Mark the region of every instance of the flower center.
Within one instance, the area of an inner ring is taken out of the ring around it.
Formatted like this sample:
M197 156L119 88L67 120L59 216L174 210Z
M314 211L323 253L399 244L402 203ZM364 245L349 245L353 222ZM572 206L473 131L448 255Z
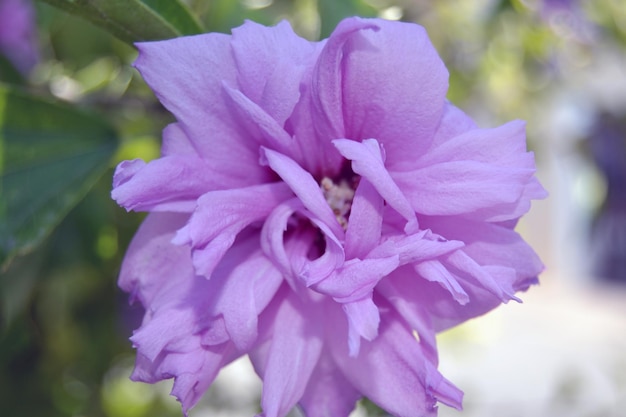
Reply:
M342 178L337 184L330 177L323 177L320 183L320 187L324 195L327 202L331 208L341 226L345 231L347 228L349 214L354 196L355 178L351 181Z

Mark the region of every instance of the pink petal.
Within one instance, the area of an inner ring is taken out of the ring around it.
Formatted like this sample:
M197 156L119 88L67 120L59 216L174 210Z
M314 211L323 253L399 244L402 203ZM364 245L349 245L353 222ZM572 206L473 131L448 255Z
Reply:
M327 203L319 185L309 172L305 171L294 161L290 158L279 153L263 147L263 155L267 160L268 165L285 181L300 200L304 206L320 220L326 224L338 239L343 239L344 233L329 205Z
M436 260L432 260L428 261L424 261L416 264L415 269L419 274L427 280L440 283L453 297L459 304L464 305L469 301L469 297L458 282L458 277L456 277L444 267L442 263Z
M346 138L357 140L375 137L384 145L387 155L387 164L394 169L406 169L414 165L414 161L428 149L442 114L448 85L448 72L431 43L424 29L418 25L380 20L363 20L379 27L380 31L361 31L350 37L343 49L342 71L343 77L343 113L345 122Z
M425 225L432 228L436 232L450 239L457 239L465 242L464 252L481 265L499 265L509 267L516 271L516 281L510 284L518 290L517 285L537 276L544 268L542 262L533 250L522 238L517 232L501 225L472 221L452 217L432 218L424 218Z
M323 345L321 322L309 320L318 314L317 307L304 301L286 287L283 287L282 294L276 297L261 318L259 325L261 341L267 337L271 338L268 348L255 352L251 352L250 356L257 372L263 378L264 384L262 398L263 417L282 417L300 401L321 354Z
M315 127L319 137L331 139L346 137L343 118L345 102L342 96L343 88L343 61L345 52L344 47L351 36L360 31L369 29L378 30L378 22L355 18L350 18L342 21L333 32L326 43L317 61L314 72L312 87L312 107L313 115L317 123Z
M425 230L414 234L406 236L391 236L371 251L368 255L369 258L382 258L398 254L400 265L418 262L439 257L452 252L464 246L464 242L457 240L448 240L434 234L429 231Z
M276 206L292 196L291 190L284 183L278 182L238 189L211 191L198 199L198 206L187 225L179 230L173 242L180 245L185 244L191 244L193 251L193 262L197 273L209 278L213 270L230 247L239 233L252 223L266 218Z
M328 277L311 287L316 291L331 296L337 301L344 303L357 301L363 298L370 293L379 281L399 266L399 259L397 255L389 256L391 257L359 260L355 258L347 261Z
M458 215L468 213L501 204L507 204L516 202L523 192L525 185L534 173L533 169L498 167L488 163L468 160L444 162L411 171L393 173L393 178L406 195L415 211L421 214L430 215Z
M147 164L141 160L125 161L119 164L114 175L112 198L128 210L141 211L172 211L191 212L195 207L196 201L200 196L209 191L221 188L232 181L212 171L207 160L187 155L172 155L155 160Z
M226 99L231 105L232 112L237 115L241 126L248 134L249 138L253 139L261 145L275 150L279 152L292 155L297 154L297 150L295 142L282 126L260 107L239 91L231 88L225 85L224 88Z
M339 174L341 167L341 157L330 143L332 139L346 137L344 130L343 113L342 82L342 59L344 42L360 30L376 29L376 23L352 17L341 22L329 39L318 43L316 56L317 60L314 68L306 74L300 87L302 96L287 123L300 148L301 164L307 170L320 178L325 176L331 178Z
M362 258L380 242L382 230L383 208L384 202L372 184L366 178L361 178L357 187L352 203L345 239L345 252L348 259L357 257Z
M232 40L231 44L238 71L237 79L241 88L241 92L262 109L282 127L291 114L300 96L300 83L306 71L312 66L317 54L317 45L302 38L295 34L288 22L284 21L273 27L267 27L247 20L243 25L232 30Z
M162 143L161 152L162 156L179 155L189 155L198 156L198 150L194 147L194 143L189 138L179 123L172 123L164 128L162 136Z
M342 373L338 370L331 357L325 352L323 352L313 373L310 378L306 389L300 402L300 405L307 417L347 417L353 410L356 402L361 396L344 377Z
M213 314L223 316L225 327L230 339L239 351L247 351L257 339L257 317L267 306L283 281L282 275L268 258L264 256L259 247L258 235L254 234L247 239L234 245L213 273L212 279L219 287L219 294L211 310Z
M354 172L367 179L390 206L400 213L408 222L407 228L415 230L417 227L417 221L414 211L409 202L395 183L385 168L383 157L379 144L375 139L366 139L360 143L355 141L344 139L333 140L333 143L344 157L352 161L352 168Z
M428 311L423 304L419 302L419 297L415 295L420 291L420 285L414 282L400 287L397 282L390 279L386 279L380 283L376 289L377 293L383 296L394 308L397 312L404 320L417 334L426 359L436 365L438 362L438 355L434 328ZM415 277L408 277L407 282L411 279L415 280Z
M165 107L172 112L200 155L206 158L211 170L239 180L239 186L254 184L266 176L265 170L256 163L258 156L258 145L253 141L249 141L239 126L237 118L233 116L223 100L223 82L234 88L238 88L236 64L233 58L230 43L230 36L214 33L138 44L139 54L135 65Z
M381 315L379 334L373 341L362 343L358 357L351 357L339 336L345 331L338 325L335 329L335 337L330 340L334 361L352 385L364 395L391 414L399 417L436 416L436 400L445 400L445 403L460 409L462 393L441 376L425 357L419 342L414 338L410 329L406 327L396 313L387 309L387 306L380 306L382 312L384 307L386 313Z
M175 291L177 286L177 280L172 278L179 276L193 276L194 272L189 262L190 252L189 248L173 246L170 242L176 230L186 222L188 215L182 214L160 213L154 213L148 215L135 235L127 250L120 272L118 284L123 290L131 294L131 298L137 298L146 307L153 305L162 291L168 292L170 288Z
M348 335L349 355L352 357L357 357L360 351L361 337L369 341L375 339L378 334L378 328L380 321L380 316L378 308L374 303L372 299L372 295L370 292L369 296L357 301L352 301L342 305L344 311L348 319L349 326Z

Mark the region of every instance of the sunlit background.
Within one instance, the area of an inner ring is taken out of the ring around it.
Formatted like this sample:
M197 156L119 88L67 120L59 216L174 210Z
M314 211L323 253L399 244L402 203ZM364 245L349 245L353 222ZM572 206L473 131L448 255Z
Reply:
M449 98L486 128L519 118L527 121L529 147L535 151L540 179L551 195L546 201L537 202L518 227L547 265L539 286L522 295L523 304L511 303L439 336L441 371L466 393L463 413L440 406L441 417L626 417L626 4L621 0L483 0L477 1L455 0L189 0L188 5L210 31L227 32L248 18L269 25L288 18L298 33L310 39L326 38L337 22L348 15L377 16L388 19L414 21L424 25L450 71ZM0 341L0 416L181 417L180 405L168 394L168 383L152 386L128 381L135 356L127 340L142 315L115 286L124 251L143 216L125 212L109 199L112 167L35 252L16 258L0 277L1 326ZM40 61L27 78L33 90L101 112L120 131L123 141L110 167L125 159L158 157L161 129L172 120L131 66L136 54L133 48L90 24L42 3L36 3ZM191 417L252 416L258 412L261 384L245 358L227 367L201 403L191 412ZM383 416L373 405L363 401L352 416Z

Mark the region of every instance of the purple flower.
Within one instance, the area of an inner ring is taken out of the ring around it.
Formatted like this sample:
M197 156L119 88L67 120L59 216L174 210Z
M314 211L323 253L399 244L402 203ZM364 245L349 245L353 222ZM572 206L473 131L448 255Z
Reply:
M0 0L0 54L6 56L15 67L21 72L26 73L31 70L38 60L34 12L32 5L29 0Z
M479 129L466 115L445 100L449 74L419 25L372 19L349 18L341 22L328 40L313 43L296 36L286 21L271 29L251 22L233 30L232 36L216 33L138 45L140 53L136 65L159 99L178 119L163 132L162 157L147 164L140 160L122 162L115 172L113 198L128 210L151 211L130 246L120 274L120 286L147 308L143 324L131 338L138 352L133 379L149 382L175 377L173 392L187 412L199 399L222 366L247 353L264 383L262 399L263 417L283 416L298 403L307 416L347 416L358 399L364 395L395 416L435 416L437 401L460 409L463 394L438 372L435 333L487 312L535 283L543 264L512 227L529 208L530 200L546 196L536 178L533 154L526 152L524 122L516 121L494 129Z

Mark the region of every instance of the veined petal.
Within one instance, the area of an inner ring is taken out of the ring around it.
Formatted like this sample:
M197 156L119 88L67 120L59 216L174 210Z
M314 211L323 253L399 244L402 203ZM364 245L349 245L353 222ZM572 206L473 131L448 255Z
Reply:
M369 341L373 340L378 334L378 328L380 321L380 316L378 308L372 300L372 292L369 295L359 300L345 303L342 306L348 320L349 329L348 334L349 355L352 357L357 357L359 353L361 343L360 339L363 338Z
M522 168L508 168L495 166L489 163L469 160L444 162L409 171L393 173L393 177L408 199L416 212L427 215L459 215L472 212L497 205L516 202L523 192L525 184L529 181L534 173L534 169Z
M346 137L343 118L344 101L342 96L343 88L343 69L344 47L351 35L363 30L378 30L378 22L355 18L350 18L342 21L333 32L326 43L317 61L314 71L312 86L312 109L319 123L315 127L320 137L332 139Z
M242 352L249 350L256 341L258 317L270 302L283 281L282 274L262 252L259 246L259 235L256 233L241 242L236 243L224 257L213 273L212 281L219 281L219 294L210 310L215 315L221 315L224 320L225 329L237 349Z
M354 408L356 401L362 396L345 378L334 363L328 352L324 351L321 356L309 381L307 387L299 404L307 417L348 417Z
M327 226L304 207L300 199L292 199L278 206L270 215L264 225L261 236L261 246L267 255L288 278L288 282L294 291L298 292L301 283L292 281L291 278L297 278L298 281L302 280L306 286L312 285L326 278L344 263L345 255L341 244ZM290 219L296 212L312 223L309 227L301 227L297 234L291 238L288 251L286 247L284 236ZM309 255L317 255L311 252L316 235L313 225L317 227L324 237L325 241L325 250L316 259L310 260Z
M380 280L399 266L399 259L397 255L393 255L385 258L379 258L359 260L355 258L347 261L344 264L328 277L312 286L315 291L331 296L337 301L344 303L357 301L371 293L373 289Z
M267 159L267 163L285 182L302 202L303 205L320 220L326 224L338 239L344 239L344 232L327 202L326 201L320 187L310 173L304 170L294 161L290 158L277 152L266 148L262 148L263 155Z
M257 372L264 380L262 399L263 417L283 417L301 399L321 354L323 345L323 328L321 322L308 319L319 314L319 306L301 299L284 285L280 295L276 296L272 303L263 314L259 323L260 336L261 340L270 338L269 347L256 352L252 351L250 356Z
M313 64L317 55L317 45L302 38L295 34L288 22L283 21L273 27L267 27L247 20L243 25L232 30L232 40L231 44L234 58L238 69L237 77L238 83L241 87L241 93L255 103L277 122L282 127L300 98L300 83L305 73Z
M193 276L194 272L189 260L190 254L190 249L186 247L176 247L170 243L176 229L184 224L190 216L183 214L161 213L153 213L148 215L135 235L127 250L120 272L118 284L123 290L131 294L131 301L137 299L146 307L159 305L158 298L162 292L169 293L171 288L174 292L179 286L173 277L183 276Z
M377 19L363 21L374 23L379 31L361 31L350 37L343 49L342 71L343 77L343 110L346 138L357 140L375 138L382 143L387 154L387 165L395 170L414 166L414 161L429 148L443 111L448 84L448 72L422 27L408 23L393 22Z
M381 196L367 179L361 178L358 185L352 202L348 224L346 232L345 245L346 258L364 258L379 242L381 238L384 202Z
M209 278L213 270L233 243L238 233L252 223L266 218L276 206L293 195L285 183L278 182L238 189L213 191L205 194L198 199L198 206L187 225L179 230L173 242L180 245L189 243L193 249L193 261L197 273Z
M417 230L417 219L414 211L409 202L385 168L380 146L375 139L366 139L361 142L345 139L337 139L332 142L344 157L352 161L352 168L354 172L369 180L372 185L385 200L388 204L401 214L407 221L407 230Z
M241 92L224 85L224 90L227 98L232 105L233 112L239 115L242 127L249 133L249 136L263 146L269 147L284 154L293 155L298 151L295 142L279 123L274 119L259 106L248 98Z
M459 304L464 305L469 301L469 297L458 282L458 277L455 277L451 272L446 269L442 263L436 260L430 260L417 263L414 270L427 280L440 283L442 287L449 291L452 296Z
M409 285L399 286L396 281L390 279L386 279L377 286L376 291L388 301L405 321L417 334L425 356L432 364L437 365L438 359L435 332L428 310L417 300L420 298L415 295L420 292L420 287L419 283L414 282ZM413 280L417 277L407 277L407 281ZM403 274L401 269L393 275ZM405 267L405 272L409 269Z
M479 129L476 124L468 115L448 101L446 99L444 106L444 110L438 127L436 131L430 148L433 149L439 146L443 143L470 130ZM426 155L427 153L422 154Z
M162 156L181 155L187 155L198 156L198 150L194 148L193 142L188 137L179 123L171 123L163 129L161 153Z
M357 357L351 357L345 344L341 342L340 334L344 334L338 325L335 329L335 337L330 340L334 361L352 385L367 397L391 414L399 417L436 416L436 400L445 400L446 404L460 409L462 393L441 376L425 357L419 342L414 338L410 329L406 327L395 311L386 309L386 313L381 314L381 322L378 330L379 334L373 341L361 343L361 351Z
M530 246L525 242L519 234L510 228L501 225L450 217L424 217L424 223L436 232L450 239L457 239L465 242L464 252L481 265L499 265L509 267L516 271L516 282L509 284L519 291L518 284L535 277L543 271L544 267L540 259Z
M114 176L112 198L119 204L128 210L141 211L170 211L191 212L195 207L197 199L206 192L224 187L230 180L211 170L210 164L204 159L187 155L173 155L154 160L147 164L141 160L125 161L118 165Z
M434 234L428 230L424 230L407 236L391 236L371 251L368 255L369 258L382 258L394 255L399 256L400 265L418 262L439 257L452 252L464 246L464 242L457 240L447 240L440 236Z
M501 299L501 301L507 303L509 300L522 301L514 295L515 291L510 280L498 280L493 276L488 269L480 265L462 250L457 250L446 257L445 262L458 270L464 272L467 279L474 280L474 283L484 288Z

